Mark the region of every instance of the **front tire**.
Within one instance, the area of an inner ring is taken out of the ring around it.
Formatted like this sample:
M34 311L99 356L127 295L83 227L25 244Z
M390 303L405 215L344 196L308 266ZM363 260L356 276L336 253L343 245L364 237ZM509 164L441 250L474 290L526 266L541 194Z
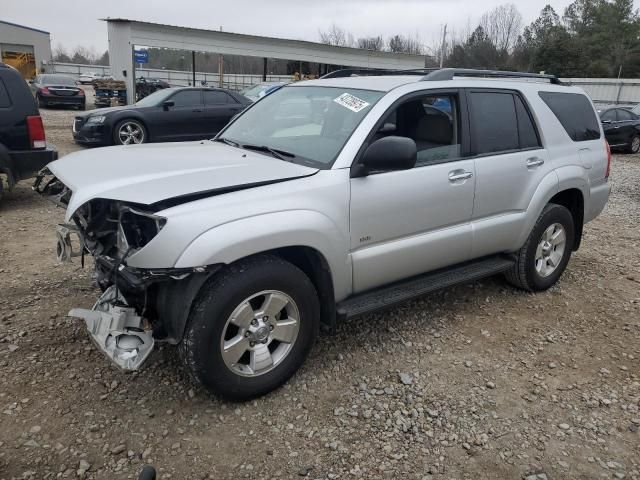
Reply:
M188 319L184 337L179 347L185 365L195 379L211 392L231 400L242 401L266 394L286 382L304 362L316 339L319 327L319 306L317 292L309 279L299 268L275 256L263 255L241 261L228 267L206 283L193 305Z
M126 119L117 123L113 132L113 140L115 145L124 145L141 144L147 142L147 131L143 124L137 120L131 119Z
M573 218L570 212L566 207L556 204L548 204L544 209L531 232L524 246L516 253L517 257L514 266L505 275L508 282L515 286L524 290L533 292L546 290L556 283L566 268L569 261L574 244L575 233Z

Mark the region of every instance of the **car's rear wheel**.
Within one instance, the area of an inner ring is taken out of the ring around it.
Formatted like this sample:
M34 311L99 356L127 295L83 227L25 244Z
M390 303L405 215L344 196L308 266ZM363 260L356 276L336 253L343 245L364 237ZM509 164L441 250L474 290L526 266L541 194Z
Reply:
M38 107L41 108L46 108L47 106L47 105L42 98L38 95L37 98Z
M192 376L211 392L233 400L245 400L268 393L286 382L302 364L313 346L319 327L319 309L317 293L309 278L297 267L277 257L264 255L252 258L230 266L211 280L204 288L192 307L180 349L181 355Z
M117 123L114 130L114 143L117 145L141 144L147 142L147 131L142 123L133 119L126 119Z
M636 154L640 152L640 136L638 135L634 135L631 139L631 140L627 149L628 153Z
M507 280L515 286L528 291L540 291L548 289L556 283L564 271L568 263L574 243L574 224L572 215L566 207L556 204L548 204L539 217L524 246L516 253L517 257L513 268L506 273Z

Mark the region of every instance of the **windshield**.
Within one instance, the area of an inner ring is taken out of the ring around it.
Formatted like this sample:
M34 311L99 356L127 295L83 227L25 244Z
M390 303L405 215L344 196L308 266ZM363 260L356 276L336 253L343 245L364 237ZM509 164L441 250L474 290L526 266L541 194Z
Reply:
M42 75L41 79L41 83L45 85L76 86L76 81L70 77L59 75Z
M135 106L146 107L157 106L173 93L175 91L171 89L162 89L164 90L159 90L147 96L135 103Z
M383 92L329 87L307 86L283 87L265 97L245 112L222 133L220 139L224 138L242 146L246 145L264 147L287 152L289 161L326 169L330 168L342 148L353 132L375 103L383 96Z

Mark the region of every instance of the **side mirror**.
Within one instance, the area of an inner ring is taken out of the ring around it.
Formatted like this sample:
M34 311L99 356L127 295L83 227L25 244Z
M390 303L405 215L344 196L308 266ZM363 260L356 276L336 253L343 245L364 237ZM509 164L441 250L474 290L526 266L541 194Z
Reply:
M602 120L601 123L604 124L610 124L613 122L610 120Z
M170 109L168 108L175 106L175 103L176 102L168 100L170 101L164 101L162 105L164 110L167 111Z
M417 147L415 141L411 138L396 136L389 136L380 139L372 143L364 152L363 156L352 175L354 177L361 176L365 176L371 171L390 171L407 170L413 168L417 160Z

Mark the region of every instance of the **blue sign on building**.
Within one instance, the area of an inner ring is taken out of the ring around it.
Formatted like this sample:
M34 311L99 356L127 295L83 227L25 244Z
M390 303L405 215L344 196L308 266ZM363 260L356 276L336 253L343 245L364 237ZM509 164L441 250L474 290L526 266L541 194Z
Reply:
M136 63L139 63L144 64L148 63L149 58L149 54L148 50L134 50L134 58Z

